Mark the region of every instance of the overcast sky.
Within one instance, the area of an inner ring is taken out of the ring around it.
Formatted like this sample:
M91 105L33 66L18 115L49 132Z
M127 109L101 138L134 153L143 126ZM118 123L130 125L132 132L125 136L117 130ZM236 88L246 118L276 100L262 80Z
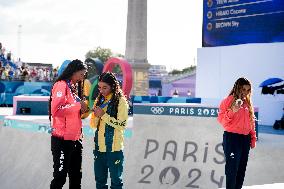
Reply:
M0 0L0 41L7 51L11 51L15 58L20 56L23 61L30 62L52 63L55 66L60 65L64 60L78 58L83 60L87 51L93 49L98 46L105 48L110 48L113 52L118 53L125 54L127 14L127 0L34 0ZM202 35L202 4L203 0L148 0L148 60L150 64L161 64L166 65L168 70L175 68L181 69L192 65L196 59L197 48L201 47Z

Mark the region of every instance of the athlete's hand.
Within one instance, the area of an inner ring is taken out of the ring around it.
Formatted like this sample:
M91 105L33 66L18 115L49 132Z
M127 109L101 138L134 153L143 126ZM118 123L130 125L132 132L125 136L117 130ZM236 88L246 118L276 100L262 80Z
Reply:
M256 147L256 141L251 141L250 148L251 146L251 150L252 149Z
M240 110L238 109L240 109L243 102L241 101L243 100L237 99L233 104L231 108L234 113L238 111Z
M93 109L94 115L97 117L102 117L105 113L100 107L96 107L94 108Z
M85 113L89 111L88 105L83 101L79 102L81 103L81 113Z

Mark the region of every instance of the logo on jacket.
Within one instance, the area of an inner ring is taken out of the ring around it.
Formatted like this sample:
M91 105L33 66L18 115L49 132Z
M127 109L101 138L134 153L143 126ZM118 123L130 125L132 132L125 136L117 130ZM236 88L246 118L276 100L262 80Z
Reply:
M115 163L115 164L119 164L120 162L120 160L116 160Z
M151 109L152 113L157 114L162 114L164 112L164 108L162 107L151 107Z
M62 92L60 91L59 90L56 94L57 97L62 97Z

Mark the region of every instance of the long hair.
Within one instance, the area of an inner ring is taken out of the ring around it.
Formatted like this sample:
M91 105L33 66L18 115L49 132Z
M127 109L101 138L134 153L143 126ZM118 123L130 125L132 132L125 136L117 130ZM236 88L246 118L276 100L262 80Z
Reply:
M68 64L68 65L64 70L60 76L56 79L52 86L50 94L49 107L49 120L51 120L51 109L52 93L52 89L54 85L56 82L64 80L65 81L70 80L74 73L75 73L82 70L87 70L87 65L80 60L76 59L72 61ZM81 100L83 96L83 93L80 91L82 91L83 85L82 81L79 81L78 84L78 89L77 87L78 92L78 96L79 96Z
M111 88L111 93L113 94L111 99L110 104L114 109L114 114L116 119L117 115L118 107L120 97L123 97L124 95L121 89L118 81L115 76L112 72L105 72L101 74L98 79L100 83L101 82L104 82L108 84ZM100 92L97 98L99 100L97 101L96 106L102 105L101 104L101 100L103 97L103 96Z
M252 100L251 99L252 91L252 87L251 83L247 78L243 77L242 77L238 79L237 80L234 85L234 86L230 92L228 96L233 95L234 99L234 100L231 105L235 102L235 100L239 98L242 88L245 85L249 85L251 89L251 90L247 96L245 97L247 104L248 102L249 111L251 122L252 125L255 119L254 113Z

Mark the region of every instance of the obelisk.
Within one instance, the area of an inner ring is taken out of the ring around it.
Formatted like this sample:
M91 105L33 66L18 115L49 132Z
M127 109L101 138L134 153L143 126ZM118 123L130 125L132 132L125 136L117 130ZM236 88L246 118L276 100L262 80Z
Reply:
M125 56L127 60L131 65L133 70L133 85L131 94L137 96L147 96L148 94L149 85L148 70L150 66L147 59L147 0L128 0L127 28L126 39L126 47Z

